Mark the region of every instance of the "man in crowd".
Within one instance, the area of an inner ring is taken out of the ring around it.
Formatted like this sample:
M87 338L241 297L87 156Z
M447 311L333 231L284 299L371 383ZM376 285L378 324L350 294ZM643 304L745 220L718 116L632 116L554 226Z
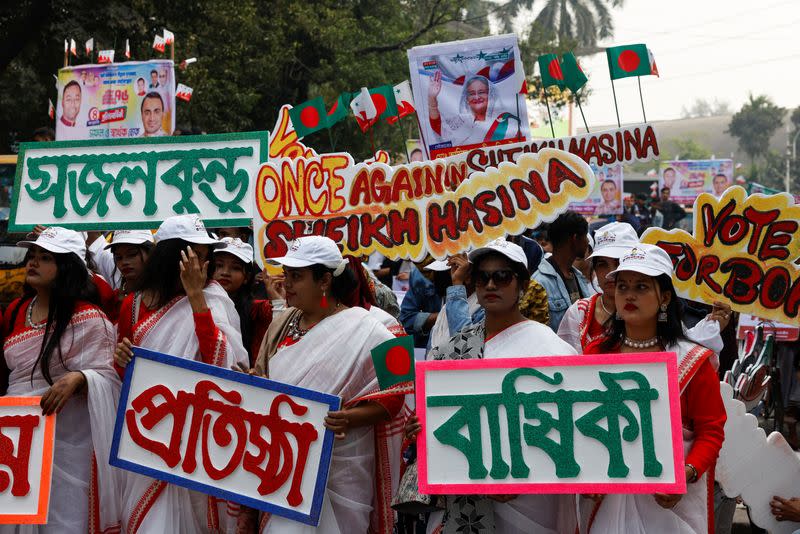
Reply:
M154 137L167 135L162 128L162 122L164 107L163 101L161 95L157 92L151 90L144 98L141 105L141 115L144 132L144 137Z
M714 195L718 198L722 196L729 186L728 178L723 174L716 174L713 179L712 183L713 187Z
M667 187L663 187L660 192L661 196L658 210L663 214L663 220L662 227L667 230L670 230L677 227L679 221L686 217L685 210L678 204L670 200L671 189Z
M590 294L587 280L573 265L576 259L585 257L588 245L588 222L578 213L570 210L560 215L549 227L548 235L552 248L552 255L541 262L532 277L544 287L549 301L550 326L556 333L564 314L571 304L581 298L588 297Z

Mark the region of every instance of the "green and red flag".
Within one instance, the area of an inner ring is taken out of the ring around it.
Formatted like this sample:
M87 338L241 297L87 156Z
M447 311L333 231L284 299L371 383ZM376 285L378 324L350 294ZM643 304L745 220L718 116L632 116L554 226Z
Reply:
M386 390L403 383L414 382L414 345L413 336L401 336L386 341L373 348L371 352L373 362L380 389Z
M560 90L565 87L564 75L557 54L546 54L538 57L538 61L543 87L546 88L552 86L557 86Z
M370 95L376 109L377 117L380 120L387 120L398 116L398 108L395 96L394 87L391 85L384 85L369 90Z
M352 97L350 92L342 92L327 114L327 125L330 127L344 119L349 115L349 105Z
M651 71L650 74L655 76L660 77L655 60L654 56L651 50L648 47L648 53Z
M652 71L649 52L645 44L628 45L606 48L610 76L612 80L628 77L650 75Z
M562 58L561 67L564 78L564 85L574 93L575 93L587 83L587 77L583 72L574 54L572 53L565 53Z
M296 133L299 139L311 134L328 126L326 109L322 97L317 97L297 106L293 107L289 110L289 115Z

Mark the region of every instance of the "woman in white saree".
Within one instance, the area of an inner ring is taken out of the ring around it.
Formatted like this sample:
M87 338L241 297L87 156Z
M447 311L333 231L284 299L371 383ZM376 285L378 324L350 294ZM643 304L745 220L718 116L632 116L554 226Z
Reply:
M382 454L391 449L386 443L393 425L403 425L395 419L403 403L403 394L393 395L379 390L370 352L376 345L392 338L393 334L361 306L349 308L342 304L356 285L354 275L333 241L322 236L306 236L294 241L285 257L270 260L284 267L287 310L272 322L260 349L255 371L274 380L340 396L343 409L328 414L325 425L337 435L319 524L316 528L276 516L262 514L257 529L264 533L297 533L364 534L369 531L392 532L393 514L388 505L391 497L391 459ZM253 523L257 513L251 512L248 519ZM393 437L399 442L401 435L397 434Z
M665 251L656 246L639 244L621 257L619 267L608 275L616 278L615 302L617 311L610 330L602 337L590 343L585 350L585 354L660 352L665 351L677 353L687 488L686 494L622 495L595 495L593 500L581 499L581 531L606 534L643 534L650 532L709 534L714 532L713 511L713 484L714 466L724 438L725 410L720 394L719 383L712 361L714 354L710 349L686 339L681 320L681 314L672 283L673 263ZM728 314L725 309L711 314Z
M35 241L23 241L18 245L30 248L26 261L26 283L23 297L13 302L6 311L4 354L6 365L10 371L7 396L41 396L41 407L45 415L56 413L57 417L48 523L44 525L2 525L0 529L2 533L119 532L118 471L108 465L112 430L120 384L113 367L113 327L97 305L99 299L85 262L86 249L82 235L57 226L43 231Z
M444 344L432 350L429 359L463 359L574 355L575 350L544 325L527 319L519 312L519 301L528 283L527 259L521 247L513 243L499 239L482 248L474 250L468 255L472 265L471 276L475 283L479 302L486 312L485 320L466 327ZM428 525L428 533L456 534L461 532L515 534L531 533L554 534L574 532L577 523L573 495L492 495L485 497L473 495L447 495L445 510L432 513ZM406 438L413 439L422 428L416 417L411 417L406 428Z
M213 273L209 266L212 246L220 246L221 242L208 236L201 220L195 215L170 217L162 223L155 236L156 244L136 285L136 293L129 295L123 303L118 324L118 340L115 361L121 373L133 356L132 345L180 357L199 360L209 364L229 368L235 364L248 362L248 355L242 343L238 313L224 289L212 277ZM124 526L128 534L166 532L178 534L192 534L198 532L234 532L239 511L239 505L147 477L128 472L122 506Z

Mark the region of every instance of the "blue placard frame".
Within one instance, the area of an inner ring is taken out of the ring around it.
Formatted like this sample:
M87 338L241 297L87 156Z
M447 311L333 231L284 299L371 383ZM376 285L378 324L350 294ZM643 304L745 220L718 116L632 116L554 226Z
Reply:
M122 433L131 382L137 359L145 359L220 378L329 405L331 411L340 410L341 398L333 395L283 383L187 359L161 353L138 347L133 347L134 357L127 366L120 396L109 461L110 465L223 499L231 501L313 526L318 525L329 473L334 439L334 433L326 428L324 433L321 458L313 493L311 510L307 515L294 509L263 501L199 482L171 473L133 463L118 456L120 438Z

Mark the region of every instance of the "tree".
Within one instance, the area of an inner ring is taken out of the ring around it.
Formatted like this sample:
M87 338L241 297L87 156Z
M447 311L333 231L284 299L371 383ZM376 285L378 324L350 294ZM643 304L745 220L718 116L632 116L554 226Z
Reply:
M733 115L726 132L738 139L739 146L750 158L751 164L755 165L756 160L765 158L768 152L769 141L775 131L781 126L786 110L774 104L768 96L764 95L754 96L750 94L748 100L738 112Z
M708 117L712 116L725 115L730 113L730 107L728 102L716 100L716 97L712 103L702 98L697 98L690 108L683 106L681 115L683 119L691 118Z
M686 138L675 138L666 141L674 147L674 151L673 158L678 158L682 160L699 160L708 159L712 156L710 150L706 147L690 137Z

